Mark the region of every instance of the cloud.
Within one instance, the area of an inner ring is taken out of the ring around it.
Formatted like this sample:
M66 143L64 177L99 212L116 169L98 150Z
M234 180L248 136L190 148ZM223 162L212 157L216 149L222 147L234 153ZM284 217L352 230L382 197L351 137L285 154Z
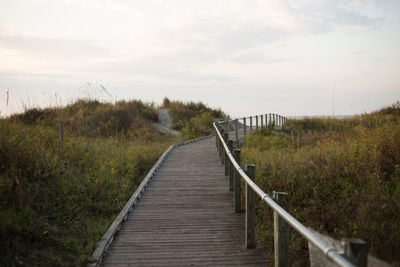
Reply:
M375 51L367 50L347 50L343 51L341 58L348 61L361 61L384 62L384 59L376 55L377 54L373 52Z
M57 2L67 6L79 7L85 9L98 10L110 12L116 12L122 14L127 14L131 16L138 19L143 17L143 15L137 8L133 8L124 1L116 0L34 0L34 2L45 5L52 4L55 2ZM135 4L141 4L137 1L135 1Z
M373 27L378 26L381 21L381 18L374 18L355 11L366 4L366 2L362 0L343 0L339 1L323 0L316 0L312 1L302 0L289 0L291 7L296 10L300 17L311 25L315 31L320 33L333 31L336 27L341 26Z
M63 59L78 59L84 57L91 57L94 55L104 54L108 50L98 46L93 41L70 39L52 38L28 36L0 34L0 47L4 49L18 51L24 54L24 56L32 56L40 58Z
M101 81L105 80L115 83L127 83L156 84L160 87L164 84L206 84L210 87L214 84L243 84L249 80L244 73L259 70L256 83L262 85L265 81L265 68L277 68L273 64L289 61L284 49L279 49L306 36L327 34L344 26L359 27L373 27L380 21L359 12L358 8L368 4L364 1L350 0L331 1L327 0L194 0L190 1L174 0L125 1L115 0L60 0L55 3L49 0L35 0L45 4L51 3L58 8L48 11L56 16L65 7L70 8L69 14L77 14L72 25L71 17L60 14L60 20L52 26L51 33L60 25L70 33L80 33L81 29L90 34L90 39L78 38L74 35L65 34L64 38L57 38L52 35L32 36L29 30L22 28L20 33L0 27L0 56L4 59L0 63L0 71L12 73L39 75L40 79L59 80L92 80ZM301 53L301 48L297 48L294 53ZM64 32L60 31L59 36L63 36Z
M237 0L191 1L171 1L158 1L152 2L164 10L165 15L162 19L163 24L156 32L152 44L172 48L168 52L181 60L195 64L213 64L220 61L233 61L246 64L252 62L268 64L285 60L279 56L274 55L274 47L300 39L305 36L326 34L336 30L340 27L351 27L361 29L368 27L375 27L381 20L361 14L352 8L361 5L366 5L365 1L361 1L299 0L272 0L268 1L258 0L241 1ZM259 56L253 52L255 50L259 50Z
M87 67L91 64L95 64L102 59L108 57L111 51L108 49L97 45L95 41L70 38L59 38L43 37L24 35L15 31L0 26L0 57L3 59L0 62L0 70L4 73L29 73L35 75L71 75L76 74L77 67Z
M228 60L242 63L259 62L266 58L265 63L271 63L270 56L265 52L278 43L289 40L305 30L306 25L295 15L290 7L285 1L275 0L266 1L256 0L243 1L233 0L218 0L214 1L155 1L154 3L164 9L165 17L162 18L163 25L154 37L152 44L170 47L169 54L175 56L181 60L194 64L213 64L220 61ZM258 59L253 50L261 52Z
M333 30L338 25L354 25L362 27L375 24L376 20L347 9L348 6L362 5L364 1L358 0L337 1L319 0L267 0L200 0L186 1L172 0L168 1L156 0L127 2L118 0L58 0L64 5L80 8L93 20L100 23L100 18L95 17L97 10L120 17L121 13L128 16L116 22L110 21L105 31L91 37L92 41L73 38L49 38L33 36L0 33L0 47L17 51L25 58L59 61L107 61L115 59L117 54L120 58L128 58L132 63L139 54L157 62L162 53L176 58L172 62L178 69L180 64L195 65L213 64L219 61L235 61L239 63L262 62L269 64L283 59L273 55L275 46L286 43L308 34L322 34ZM49 0L35 0L44 3L49 3ZM259 51L259 58L254 51Z

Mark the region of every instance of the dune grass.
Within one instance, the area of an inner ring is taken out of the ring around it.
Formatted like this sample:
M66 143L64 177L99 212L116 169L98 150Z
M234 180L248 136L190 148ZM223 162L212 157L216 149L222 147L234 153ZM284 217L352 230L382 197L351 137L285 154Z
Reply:
M400 218L400 103L373 113L347 119L308 119L287 121L285 126L288 136L275 136L267 129L248 136L242 148L244 162L257 164L257 183L265 192L282 191L289 193L287 210L304 224L340 240L343 237L358 237L368 242L370 253L395 265L400 265L399 250L400 231L398 225ZM259 233L268 251L273 251L273 219L271 210L260 202L257 210ZM291 230L290 243L291 264L303 266L308 262L307 243ZM291 136L292 131L299 133Z
M168 98L164 98L163 103L163 108L167 109L173 117L173 123L172 127L173 129L181 131L186 138L190 139L199 137L209 135L213 133L212 123L217 119L223 119L227 117L227 116L222 110L218 109L213 109L209 107L201 102L198 103L192 102L170 101Z
M157 120L156 105L137 100L121 101L114 104L100 102L96 100L79 100L65 107L38 109L32 109L0 121L0 266L85 266L96 245L111 223L152 166L169 145L190 137L200 135L206 132L191 132L180 137L159 133L153 125ZM216 119L208 114L209 108L191 111L190 116L186 116L187 104L175 100L173 105L181 107L179 120L187 129L203 126L203 121L191 123L191 118ZM60 151L58 127L61 120L65 123L65 144ZM203 131L211 131L212 126L210 123Z

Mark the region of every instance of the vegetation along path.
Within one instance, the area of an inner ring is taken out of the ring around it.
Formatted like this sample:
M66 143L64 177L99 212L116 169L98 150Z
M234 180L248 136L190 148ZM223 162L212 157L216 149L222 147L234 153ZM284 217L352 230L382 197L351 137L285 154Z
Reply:
M224 170L217 155L215 145L215 138L210 138L205 140L178 147L173 150L166 159L139 201L116 236L108 251L107 255L103 260L103 266L133 265L148 266L158 266L201 265L205 266L238 265L265 266L268 262L262 249L245 249L244 244L244 213L233 213L233 196L229 189L228 177L224 176Z

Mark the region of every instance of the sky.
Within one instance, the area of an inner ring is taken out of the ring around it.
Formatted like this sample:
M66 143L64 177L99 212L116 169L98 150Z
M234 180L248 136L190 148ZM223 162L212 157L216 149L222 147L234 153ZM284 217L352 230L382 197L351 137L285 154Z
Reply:
M203 102L214 108L220 108L234 117L268 113L276 113L286 116L325 115L350 115L373 111L400 101L400 1L394 0L134 0L0 0L0 115L5 116L28 108L67 104L79 97L90 97L108 101L135 99L158 103L165 97L175 100Z

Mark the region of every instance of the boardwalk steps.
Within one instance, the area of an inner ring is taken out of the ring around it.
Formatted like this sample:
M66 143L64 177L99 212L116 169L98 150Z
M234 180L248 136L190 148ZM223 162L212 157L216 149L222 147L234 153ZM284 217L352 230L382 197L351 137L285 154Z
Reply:
M244 249L244 213L233 213L233 196L229 189L229 180L224 174L224 168L221 164L215 149L215 136L187 144L176 146L170 149L163 157L157 166L158 171L151 175L151 180L139 201L135 205L131 213L127 213L125 222L114 239L102 261L102 265L107 266L129 265L136 266L181 266L186 265L218 266L229 265L264 266L268 263L261 248L253 249Z

